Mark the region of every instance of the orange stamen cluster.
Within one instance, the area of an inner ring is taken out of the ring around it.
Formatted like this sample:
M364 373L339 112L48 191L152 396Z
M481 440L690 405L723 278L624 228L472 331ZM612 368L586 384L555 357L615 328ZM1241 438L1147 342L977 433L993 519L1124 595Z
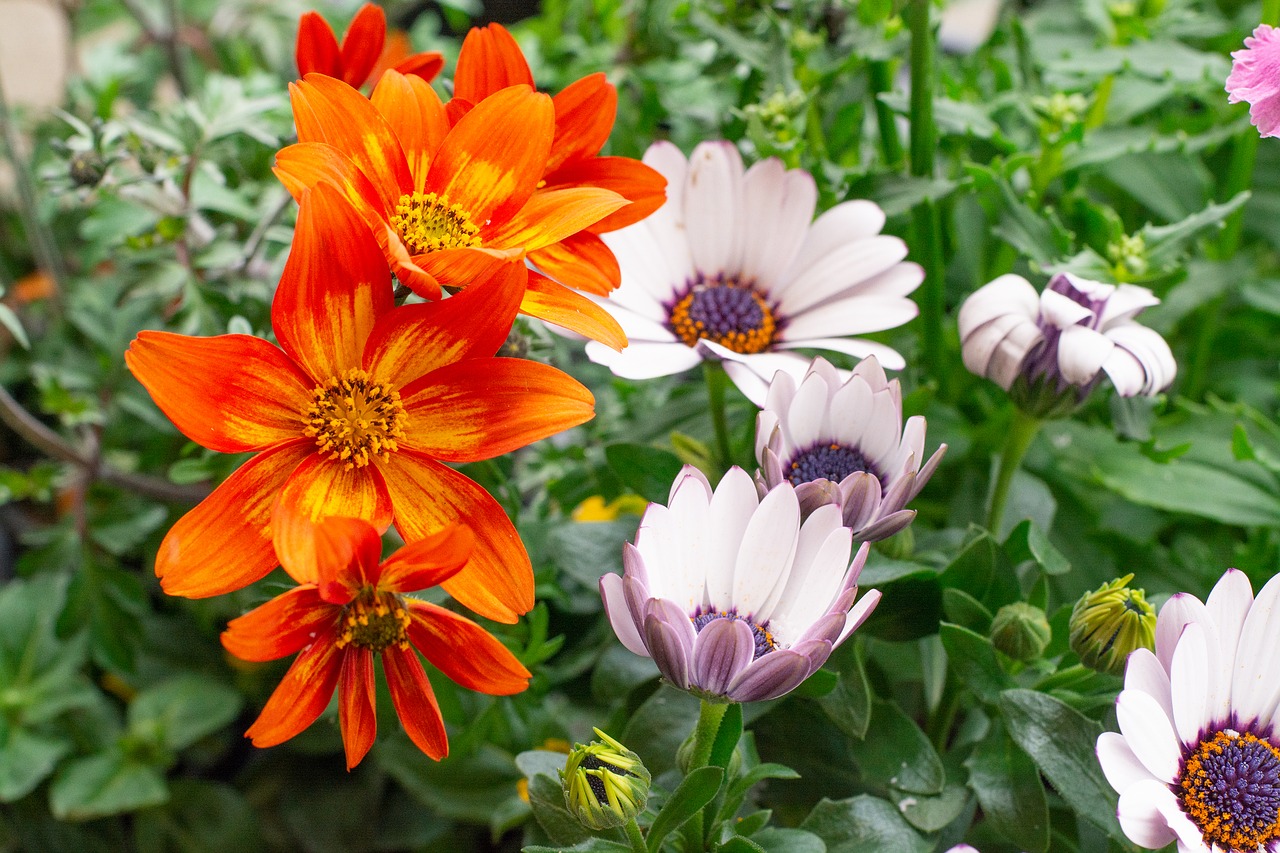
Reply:
M351 645L367 649L376 654L393 644L404 651L410 647L407 631L410 622L410 617L399 596L392 593L367 590L344 608L342 631L336 642L338 649Z
M1207 846L1215 844L1229 850L1257 850L1280 837L1280 752L1273 744L1252 734L1224 730L1203 741L1185 761L1177 786L1182 809L1200 830Z
M416 255L445 249L460 248L471 248L480 246L479 227L471 221L469 214L458 204L449 204L447 199L433 192L414 192L400 197L390 221L411 252Z
M693 347L703 338L744 354L758 353L770 349L777 331L777 322L772 310L764 299L754 288L731 281L715 281L696 285L670 308L668 327L688 346Z
M330 454L330 459L344 461L348 470L367 466L374 457L384 457L398 449L398 440L404 436L405 411L398 392L375 380L365 371L353 368L341 376L332 378L326 386L313 389L314 400L303 414L304 434L315 439L320 452Z

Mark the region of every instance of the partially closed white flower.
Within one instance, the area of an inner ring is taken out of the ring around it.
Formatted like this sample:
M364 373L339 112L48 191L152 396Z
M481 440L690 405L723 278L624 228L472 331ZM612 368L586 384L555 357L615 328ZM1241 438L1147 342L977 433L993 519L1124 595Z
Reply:
M1064 273L1055 275L1041 295L1021 276L1010 274L999 277L972 294L960 308L959 325L964 363L971 372L990 379L1012 393L1017 402L1037 415L1068 409L1083 401L1105 372L1120 396L1153 395L1170 386L1176 374L1176 364L1167 343L1158 333L1132 320L1141 311L1160 302L1147 288L1127 284L1109 285Z

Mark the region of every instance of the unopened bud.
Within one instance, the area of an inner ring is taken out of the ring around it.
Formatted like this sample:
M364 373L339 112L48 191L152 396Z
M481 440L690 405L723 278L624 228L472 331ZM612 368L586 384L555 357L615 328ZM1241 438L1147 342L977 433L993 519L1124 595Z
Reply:
M584 826L597 831L624 826L644 809L652 776L635 754L597 728L594 733L602 740L575 746L561 774L561 780L567 808Z
M1129 654L1139 648L1154 649L1155 629L1157 618L1154 608L1145 601L1144 591L1127 587L1133 577L1131 573L1082 596L1073 608L1070 624L1070 646L1084 665L1097 671L1121 675Z
M1034 660L1043 653L1051 638L1051 629L1043 610L1026 602L1016 602L1000 608L993 618L989 636L995 648L1017 661L1024 662Z

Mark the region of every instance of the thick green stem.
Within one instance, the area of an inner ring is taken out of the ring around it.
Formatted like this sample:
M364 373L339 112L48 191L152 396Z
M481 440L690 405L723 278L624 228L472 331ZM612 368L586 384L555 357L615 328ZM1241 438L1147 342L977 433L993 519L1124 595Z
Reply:
M892 169L896 168L903 162L904 152L898 131L894 112L881 100L879 96L890 91L892 84L892 68L889 60L873 60L868 63L870 93L875 111L882 155L886 166Z
M1020 467L1023 459L1041 425L1041 421L1017 409L1015 413L1002 454L996 482L992 495L987 524L987 528L994 534L998 533L1014 475Z
M911 36L910 77L911 84L910 163L911 174L918 177L932 177L935 173L937 134L934 118L933 101L935 75L935 47L930 14L931 0L908 0L907 15ZM913 229L917 251L924 251L922 262L925 269L925 279L919 293L921 309L921 347L925 369L930 376L943 376L945 369L943 360L945 289L945 264L942 257L941 219L935 204L925 201L913 211Z
M634 817L623 826L633 853L648 853L647 844Z
M729 707L729 703L717 703L704 700L701 703L700 716L694 731L694 744L689 763L688 773L708 765L714 743L722 721Z
M936 149L936 131L933 109L934 80L935 76L933 36L930 15L931 0L909 0L907 13L911 36L910 77L911 84L910 103L911 116L910 133L911 174L918 176L931 176L934 172L934 161Z
M722 470L727 469L733 462L725 409L726 390L729 380L722 366L717 362L708 360L703 362L703 370L708 392L710 412L717 445L718 461Z

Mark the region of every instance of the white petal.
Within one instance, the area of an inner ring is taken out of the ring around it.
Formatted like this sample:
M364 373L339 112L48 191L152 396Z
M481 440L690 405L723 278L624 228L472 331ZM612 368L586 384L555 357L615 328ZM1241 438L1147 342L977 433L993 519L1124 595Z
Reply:
M662 306L671 302L677 290L683 287L691 274L688 246L681 236L658 238L649 220L615 231L600 236L614 254L622 274L621 286L611 294L609 299L659 322L667 320L667 310Z
M600 578L600 589L606 612L615 634L625 647L635 654L645 657L650 656L628 608L623 588L622 577L609 572Z
M1183 744L1193 747L1200 742L1201 735L1209 723L1209 708L1217 674L1211 670L1208 647L1204 627L1198 623L1191 623L1186 627L1174 653L1170 673L1171 691L1176 729Z
M814 563L819 557L832 534L843 530L839 508L831 503L818 508L801 524L791 571L784 584L779 584L766 602L756 613L760 620L776 620L784 617L812 572ZM834 576L838 579L844 576L848 561L846 553L845 562L835 570ZM797 633L788 635L787 642L792 642L801 635Z
M838 646L869 617L878 604L882 596L881 591L872 589L866 592L857 602L846 617L846 622L839 638L834 645Z
M1096 754L1104 774L1115 791L1122 793L1131 785L1140 781L1154 779L1133 753L1122 735L1114 732L1104 732L1099 736L1096 747Z
M734 466L722 479L711 499L710 508L705 529L701 533L709 542L706 567L707 591L710 605L719 612L728 611L734 605L733 595L734 571L740 546L759 503L756 487L750 476L742 469Z
M648 588L651 596L670 600L682 607L693 607L701 597L702 582L700 577L695 580L689 580L689 573L679 550L680 534L668 508L659 504L650 504L645 513L636 536L636 548L640 553L649 576Z
M1038 317L1039 305L1039 295L1026 279L1014 274L1007 274L999 277L980 288L968 297L961 306L958 317L959 332L962 341L969 337L976 329L997 318L1006 315L1015 315L1033 322Z
M770 623L771 629L780 642L793 643L807 631L815 622L829 611L842 586L849 561L852 545L851 530L841 526L829 532L822 546L806 566L797 565L776 605Z
M919 309L915 302L902 297L892 296L866 296L856 294L834 299L791 316L778 339L795 340L829 337L840 337L875 332L898 327L908 322L918 315Z
M877 473L885 474L889 455L895 450L900 439L902 424L900 406L889 391L883 391L873 395L871 417L864 429L860 444L863 455L879 469Z
M1110 339L1098 332L1082 326L1072 326L1061 330L1058 347L1058 366L1064 378L1073 385L1085 385L1092 381L1112 353L1115 345Z
M1280 666L1280 610L1277 606L1277 599L1280 594L1280 575L1275 575L1259 592L1242 626L1237 651L1231 692L1233 708L1240 723L1246 726L1257 719L1265 723L1275 715L1280 680L1276 674Z
M885 369L900 370L905 368L905 360L900 353L886 345L862 339L848 338L816 338L797 341L775 341L775 348L781 350L804 348L821 349L847 354L859 358L875 357Z
M787 372L798 383L802 380L810 365L810 360L799 355L791 353L767 352L751 354L741 354L709 340L704 339L699 342L698 348L720 359L726 371L746 397L758 406L763 406L767 395L768 386L778 371ZM739 367L746 368L745 371L734 369Z
M755 405L762 406L767 393L768 383L764 376L767 370L756 370L748 363L736 361L724 361L723 366L726 374L742 394Z
M703 360L697 349L686 346L682 343L639 342L630 344L621 353L594 341L589 341L584 350L591 361L607 366L617 376L629 379L646 379L679 373L694 367Z
M776 585L785 582L793 563L800 526L799 505L793 488L788 483L775 488L762 500L741 540L733 575L733 604L742 615L753 614L767 602Z
M799 250L808 231L817 201L817 188L812 176L802 170L789 170L775 157L757 163L748 170L744 179L744 205L741 277L767 292L772 292Z
M777 414L769 408L766 402L766 407L757 416L755 454L757 464L763 466L764 452L766 448L772 447L775 453L781 451L786 445L786 441L782 434L781 423ZM788 375L781 372L778 376L789 380ZM773 384L771 384L769 397L773 396ZM785 408L780 410L786 412Z
M1147 693L1135 690L1125 689L1120 693L1116 703L1116 711L1121 731L1133 752L1154 777L1167 783L1172 783L1180 768L1181 750L1173 725L1158 702Z
M1187 624L1192 621L1204 622L1212 619L1201 600L1188 593L1177 593L1169 598L1159 612L1156 625L1155 654L1166 671L1170 669L1173 653L1177 642Z
M861 296L890 296L905 297L911 294L923 283L924 271L920 265L905 261L857 285L857 294Z
M899 238L887 236L875 236L840 246L786 283L779 296L779 310L785 317L793 317L808 308L855 288L859 284L888 270L907 256L907 246Z
M830 405L830 417L836 431L835 438L851 446L860 445L872 417L874 396L870 387L862 377L856 375L839 388L833 396Z
M1120 284L1108 299L1100 316L1100 327L1104 329L1115 323L1128 320L1146 308L1160 304L1160 300L1147 288L1130 284Z
M741 260L741 233L743 164L736 147L728 141L702 142L691 153L685 196L685 223L695 270L707 277L713 277L723 272L737 273Z
M825 428L828 414L830 389L822 376L809 375L802 382L787 413L786 424L791 444L799 450L810 449L818 440L831 440L830 430Z
M712 544L706 533L710 515L709 506L711 499L704 482L691 476L678 480L669 501L670 519L677 532L677 546L681 555L681 563L688 574L684 588L687 596L691 596L693 607L687 607L685 612L692 615L694 607L700 607L706 603L705 583ZM689 598L673 599L684 607Z
M1152 652L1144 647L1131 652L1126 662L1124 681L1125 688L1145 692L1156 700L1167 718L1174 719L1174 714L1169 673Z
M1216 625L1220 644L1216 664L1221 676L1217 680L1217 688L1211 709L1211 720L1228 720L1231 709L1231 666L1237 659L1237 648L1244 621L1253 602L1253 593L1248 577L1242 572L1234 568L1227 570L1212 590L1205 603L1208 613Z
M1124 397L1136 396L1142 392L1147 383L1147 378L1140 361L1127 350L1117 347L1102 366L1119 396Z
M1139 362L1144 372L1144 382L1139 393L1154 394L1168 387L1176 376L1177 366L1167 342L1155 331L1135 323L1128 323L1115 326L1106 331L1107 336Z
M1040 317L1043 322L1064 329L1076 325L1082 321L1091 320L1094 316L1093 312L1079 303L1062 294L1052 290L1046 290L1041 294L1040 303Z
M879 234L885 223L885 214L875 203L864 200L855 200L839 204L824 213L813 223L797 257L788 271L788 277L794 277L841 246Z
M1126 836L1138 845L1150 849L1161 849L1177 838L1166 817L1169 808L1178 809L1176 798L1167 787L1154 780L1137 783L1126 788L1121 794L1117 812L1117 817Z

